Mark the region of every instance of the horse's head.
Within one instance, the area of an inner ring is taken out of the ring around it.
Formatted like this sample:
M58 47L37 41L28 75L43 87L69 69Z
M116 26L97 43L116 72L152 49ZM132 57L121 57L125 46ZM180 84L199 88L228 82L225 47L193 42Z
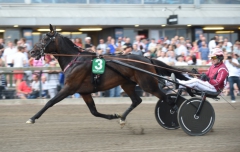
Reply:
M31 51L30 50L31 57L35 57L37 60L41 58L43 55L44 57L44 53L51 53L58 54L57 50L54 44L56 40L56 38L58 35L58 34L53 28L51 24L50 25L50 32L49 32L44 36L40 42L36 43Z

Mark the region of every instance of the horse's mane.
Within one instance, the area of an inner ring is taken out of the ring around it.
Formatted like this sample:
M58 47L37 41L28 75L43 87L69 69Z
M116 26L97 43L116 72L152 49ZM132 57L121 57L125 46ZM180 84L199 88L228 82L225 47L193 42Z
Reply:
M60 34L61 38L60 37L61 42L59 44L62 49L63 50L68 52L66 52L67 54L74 53L79 53L79 50L77 46L68 38L61 35Z
M70 50L68 49L75 51L72 53L79 53L80 51L78 46L73 43L70 39L61 35L59 36L61 36L63 40L60 44L60 47L65 48L67 49L65 50ZM90 50L84 50L86 51L81 51L81 54L86 54L95 55L95 53ZM66 48L66 47L70 47L71 48ZM65 52L68 53L70 52Z

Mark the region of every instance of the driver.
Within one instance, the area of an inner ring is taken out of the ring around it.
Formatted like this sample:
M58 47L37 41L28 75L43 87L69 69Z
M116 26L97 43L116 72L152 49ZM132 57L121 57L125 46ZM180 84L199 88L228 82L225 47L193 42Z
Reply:
M206 73L204 73L200 74L200 79L196 78L193 78L189 80L185 81L180 80L176 80L176 78L174 74L172 72L171 76L172 80L179 83L194 89L201 91L206 91L215 92L222 91L226 83L226 79L229 73L227 68L223 62L223 58L224 59L222 50L218 48L215 48L215 49L211 55L210 56L212 64L212 66L208 69ZM176 89L178 88L178 84L174 83L174 88ZM183 86L181 84L179 88L186 88Z

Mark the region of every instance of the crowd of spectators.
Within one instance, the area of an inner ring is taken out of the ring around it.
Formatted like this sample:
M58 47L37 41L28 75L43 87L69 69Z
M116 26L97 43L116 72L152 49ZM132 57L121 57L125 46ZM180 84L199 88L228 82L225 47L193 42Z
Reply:
M1 81L1 85L4 89L0 90L12 89L16 89L16 93L15 97L23 99L33 99L41 97L47 98L51 98L55 96L57 92L58 86L60 85L59 78L59 73L62 71L41 71L43 72L37 71L25 71L13 70L13 77L9 74L1 74ZM18 68L29 67L58 67L58 61L52 56L47 55L39 60L37 60L29 56L30 47L25 38L21 38L20 40L16 40L13 42L9 41L5 44L3 39L0 37L0 67L14 67Z
M212 65L209 59L209 55L215 48L219 48L223 50L223 52L236 54L236 57L239 61L240 49L240 43L237 39L233 45L227 38L217 35L207 42L203 34L200 34L198 40L192 42L187 38L176 36L170 39L166 36L156 40L154 38L150 39L143 39L138 34L133 41L127 37L120 37L116 40L110 36L108 36L106 43L103 38L99 40L99 44L95 47L91 42L91 38L86 36L85 41L85 48L90 48L95 51L102 55L109 54L115 55L120 53L124 54L128 53L145 56L145 57L154 58L172 66L195 65Z
M145 39L138 35L132 40L128 37L119 37L115 39L109 35L106 39L100 37L99 42L96 46L91 43L91 37L86 37L84 41L80 38L72 39L72 41L76 46L87 49L90 49L99 54L104 55L113 55L124 54L122 55L131 54L138 55L159 60L171 66L203 65L211 65L209 57L214 48L221 48L225 54L232 53L232 57L239 62L240 60L240 43L237 39L233 45L228 39L228 38L217 35L207 42L203 34L200 34L198 40L192 42L187 38L176 36L170 39L166 36L158 39L150 38L152 39ZM59 71L42 71L43 73L39 71L14 71L14 74L12 78L12 87L15 87L16 91L16 96L23 99L30 98L37 98L42 97L47 98L51 98L56 95L57 91L64 85L64 75ZM3 67L59 67L58 61L52 56L48 55L38 60L30 57L29 54L30 46L26 43L26 39L22 38L13 42L10 41L5 44L3 39L0 37L0 65ZM105 92L97 93L93 96L101 96L120 97L123 90L118 86ZM5 83L6 87L10 87L10 75L1 75L7 79ZM74 94L73 97L78 98L80 94ZM235 90L238 90L237 86ZM145 92L144 95L148 95ZM238 76L240 76L240 71ZM227 60L226 56L225 60Z
M212 40L207 41L205 36L201 33L198 40L192 42L187 38L176 36L170 39L166 36L161 38L157 40L153 38L151 39L143 39L138 34L133 41L127 37L119 37L116 40L108 35L106 43L103 38L99 40L99 44L95 47L91 42L91 38L86 36L85 40L86 44L85 43L85 48L90 48L98 53L103 55L132 54L138 55L159 60L171 66L177 66L200 65L210 65L212 64L209 56L215 48L219 48L223 50L225 57L224 62L228 62L227 54L231 53L233 58L240 63L240 43L237 39L233 44L229 41L227 37L219 36L217 35L210 39ZM224 93L227 94L226 92L229 92L229 84L227 84ZM239 87L235 86L236 94L239 94L238 88ZM240 68L238 74L238 79L240 76ZM119 96L119 92L118 95L113 96Z

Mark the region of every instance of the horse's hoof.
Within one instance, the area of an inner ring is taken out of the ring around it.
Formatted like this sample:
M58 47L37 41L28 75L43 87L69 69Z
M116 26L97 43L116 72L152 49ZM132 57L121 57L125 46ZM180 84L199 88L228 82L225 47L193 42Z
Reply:
M35 120L29 119L29 120L25 122L28 124L34 124L35 122Z
M119 123L122 129L125 125L127 123L125 121L120 119Z
M122 116L119 114L115 114L113 115L117 118L121 118Z

